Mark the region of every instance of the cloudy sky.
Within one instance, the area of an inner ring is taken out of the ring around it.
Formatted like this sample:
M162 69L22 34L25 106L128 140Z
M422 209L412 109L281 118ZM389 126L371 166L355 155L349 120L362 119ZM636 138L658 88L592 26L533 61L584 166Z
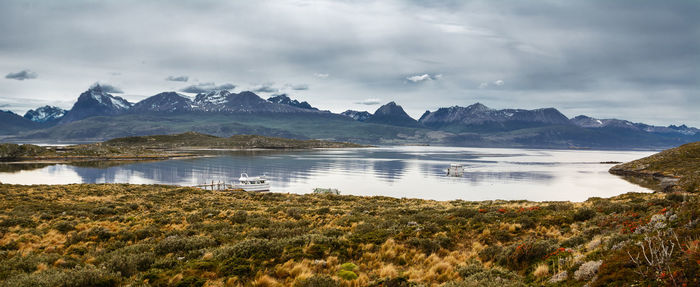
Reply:
M58 1L5 1L0 2L0 107L20 113L44 104L69 108L80 93L96 82L109 85L121 96L133 102L163 91L180 91L186 94L216 88L257 91L263 97L283 92L318 107L341 113L344 109L375 110L380 104L395 100L416 118L427 109L480 102L495 108L524 108L555 107L570 117L581 114L603 118L614 117L660 125L681 124L700 125L700 1L389 1Z

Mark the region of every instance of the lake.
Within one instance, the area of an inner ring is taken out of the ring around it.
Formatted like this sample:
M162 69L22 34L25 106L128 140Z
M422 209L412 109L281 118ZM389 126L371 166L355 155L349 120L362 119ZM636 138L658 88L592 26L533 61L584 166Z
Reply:
M613 165L600 162L613 161L624 162L651 155L653 151L543 150L539 149L468 148L419 146L402 146L359 149L332 149L293 151L209 151L207 157L144 162L116 163L111 162L43 165L31 164L3 164L0 168L0 182L18 184L118 183L195 185L215 181L230 182L237 179L243 171L254 177L265 173L271 181L271 192L307 194L317 187L340 189L341 194L368 195L446 200L486 200L583 201L590 197L609 197L628 192L650 192L645 188L634 185L606 171ZM445 171L451 163L460 163L466 168L463 177L447 177Z

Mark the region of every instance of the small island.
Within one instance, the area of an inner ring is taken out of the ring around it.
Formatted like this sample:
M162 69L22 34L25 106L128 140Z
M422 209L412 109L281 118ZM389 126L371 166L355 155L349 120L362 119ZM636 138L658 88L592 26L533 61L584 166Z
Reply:
M350 143L319 140L304 140L270 137L255 135L236 135L225 138L192 132L186 132L181 134L126 137L114 139L99 143L74 145L62 147L52 146L45 147L29 144L14 144L8 143L0 144L0 161L9 162L46 162L112 160L126 161L139 160L153 160L199 156L193 152L205 150L239 150L262 149L303 149L326 148L358 148L367 146Z

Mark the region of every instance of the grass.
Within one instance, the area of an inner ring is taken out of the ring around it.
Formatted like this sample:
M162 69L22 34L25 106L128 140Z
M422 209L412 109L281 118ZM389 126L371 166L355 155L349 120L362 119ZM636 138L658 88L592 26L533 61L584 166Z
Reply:
M651 156L615 166L610 169L611 173L625 176L633 182L643 184L657 190L681 190L691 192L700 192L700 142L694 142L660 152Z
M5 286L513 286L536 285L568 286L649 285L697 285L700 274L700 223L700 196L689 193L653 194L627 194L608 199L592 198L583 203L508 201L469 202L460 200L445 202L425 200L319 194L298 195L270 193L223 192L160 185L87 184L83 185L0 185L0 285ZM631 259L646 253L637 245L651 240L656 244L673 242L676 247L667 261L651 264L635 262Z

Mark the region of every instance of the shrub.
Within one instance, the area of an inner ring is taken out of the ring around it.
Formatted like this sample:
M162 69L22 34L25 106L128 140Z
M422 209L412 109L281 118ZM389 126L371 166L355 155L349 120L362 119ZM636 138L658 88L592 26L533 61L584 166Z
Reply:
M246 277L252 275L251 263L249 260L235 257L225 259L219 268L218 273L222 276L235 276Z
M295 281L293 286L296 287L337 287L341 285L339 283L329 276L325 275L315 275L305 279Z
M340 268L341 270L354 271L357 267L358 266L353 263L349 262L341 265Z
M516 287L526 286L516 274L512 272L498 268L491 268L482 270L471 275L458 282L455 281L446 283L443 287L478 287L482 286L491 287Z
M340 270L337 272L337 276L345 280L349 280L347 281L353 280L358 278L358 276L355 272L347 270Z
M458 267L457 272L462 278L466 278L474 274L481 272L485 270L482 264L476 260L472 260L465 265Z
M186 237L174 236L170 236L158 242L155 248L156 253L161 254L184 252L193 250L197 250L215 245L215 241L207 237L200 236Z
M62 275L58 277L58 282L57 286L74 287L102 287L117 286L119 282L117 275L102 269L92 268L82 268L80 269L75 269L68 272L62 273Z
M492 261L497 260L498 256L502 254L503 249L501 246L495 245L490 245L480 251L479 254L480 259L485 262L488 261Z
M237 210L230 218L231 222L235 224L242 224L246 222L248 217L248 213L246 211L242 210Z
M505 250L503 255L499 259L499 264L504 265L517 270L522 270L533 263L541 260L556 247L551 242L538 240L539 241L527 241L516 246L511 246Z
M602 260L598 260L600 261L589 261L581 265L578 270L574 272L574 278L577 280L581 281L590 280L598 271L598 270L602 264Z
M64 234L75 229L75 227L76 223L73 221L60 221L55 224L54 224L53 228Z
M595 217L596 213L594 210L587 208L581 208L574 213L573 218L576 221L585 221Z
M30 219L31 218L21 217L11 217L0 221L0 227L8 227L19 226L27 228L32 228L37 226L37 223Z
M104 261L103 265L108 269L114 272L119 272L123 276L130 277L140 271L148 270L155 261L155 254L151 252L137 253L113 252L116 254L109 255L109 258Z
M94 227L89 230L87 234L89 236L96 237L97 240L101 241L105 241L110 239L114 234L108 229L104 227L98 226L99 227Z

